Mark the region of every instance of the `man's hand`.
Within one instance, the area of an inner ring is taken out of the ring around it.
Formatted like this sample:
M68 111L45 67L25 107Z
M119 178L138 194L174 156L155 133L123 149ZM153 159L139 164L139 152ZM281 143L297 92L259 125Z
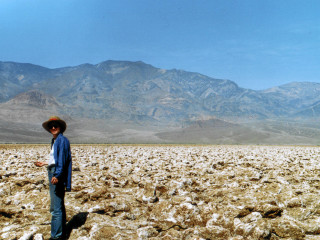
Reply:
M58 183L58 179L56 177L52 177L51 182L51 184L56 185Z
M41 167L49 164L47 162L43 162L37 161L36 163L35 161L35 165L39 167Z

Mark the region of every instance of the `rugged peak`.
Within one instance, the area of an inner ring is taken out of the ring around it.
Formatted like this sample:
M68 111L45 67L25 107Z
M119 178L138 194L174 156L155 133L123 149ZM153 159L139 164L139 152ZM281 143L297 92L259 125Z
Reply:
M156 68L149 64L145 63L141 61L122 61L108 60L95 65L97 69L98 68L103 68L101 69L110 68L128 67L135 68L133 67L142 68L149 68L156 69Z
M0 60L0 72L6 71L10 72L14 71L15 72L38 72L38 73L47 71L50 69L41 66L28 63L24 63L8 62L1 62Z
M40 91L34 90L30 90L32 91L25 92L18 95L8 102L15 104L25 105L37 107L44 108L47 106L53 106L53 105L57 106L58 104L55 99L54 97L46 95Z

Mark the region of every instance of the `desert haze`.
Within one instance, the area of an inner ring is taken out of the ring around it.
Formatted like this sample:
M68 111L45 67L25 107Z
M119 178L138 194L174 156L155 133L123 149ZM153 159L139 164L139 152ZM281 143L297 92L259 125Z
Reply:
M155 240L190 239L253 239L319 239L320 229L320 203L319 199L320 187L319 171L320 167L320 151L319 147L285 146L264 146L170 145L72 145L73 165L73 191L66 194L66 202L69 238L74 240L97 239L151 239ZM48 145L0 145L0 199L1 203L0 214L0 239L48 239L50 231L49 195L46 169L34 167L34 161L45 160L50 151Z

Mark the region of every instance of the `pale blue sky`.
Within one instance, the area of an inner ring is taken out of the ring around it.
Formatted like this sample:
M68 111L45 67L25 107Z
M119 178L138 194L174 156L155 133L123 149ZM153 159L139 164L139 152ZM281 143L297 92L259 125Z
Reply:
M0 61L26 62L53 68L89 63L94 64L107 60L116 60L143 61L156 67L167 69L173 68L202 73L211 77L233 80L241 87L256 89L262 89L295 81L320 82L320 0L151 0L0 0Z

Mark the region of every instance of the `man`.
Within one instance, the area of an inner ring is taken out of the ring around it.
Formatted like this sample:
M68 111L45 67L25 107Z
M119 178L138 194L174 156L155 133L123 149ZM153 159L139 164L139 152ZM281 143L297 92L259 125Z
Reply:
M65 191L71 191L71 181L72 163L70 145L69 140L62 134L66 129L67 125L63 120L56 116L51 116L48 121L47 121L42 124L43 128L53 135L53 138L51 144L51 151L49 157L49 162L36 162L35 165L39 167L47 165L49 182L50 198L51 203L50 207L50 211L52 216L51 223L51 239L64 239L66 234L66 214L64 202Z

